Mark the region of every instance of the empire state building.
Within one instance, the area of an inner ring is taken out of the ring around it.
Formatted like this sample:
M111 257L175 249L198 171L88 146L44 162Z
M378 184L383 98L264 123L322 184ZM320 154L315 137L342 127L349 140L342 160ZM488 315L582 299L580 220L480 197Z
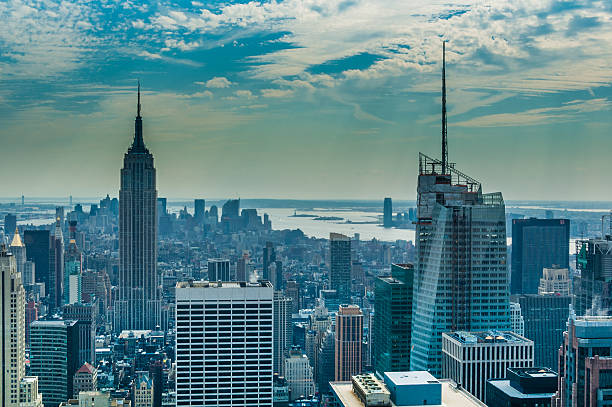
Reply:
M157 268L157 229L156 202L157 198L156 181L156 173L153 156L145 146L143 136L139 85L138 94L137 115L135 121L135 132L133 142L124 157L124 163L121 173L121 186L119 194L119 250L120 258L118 287L119 291L115 304L114 331L154 329L160 322L161 304Z

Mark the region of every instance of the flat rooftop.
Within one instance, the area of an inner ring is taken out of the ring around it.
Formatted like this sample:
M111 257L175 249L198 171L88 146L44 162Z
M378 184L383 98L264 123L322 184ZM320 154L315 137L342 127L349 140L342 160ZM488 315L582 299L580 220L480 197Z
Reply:
M385 372L384 375L389 378L389 380L398 386L416 384L428 384L439 383L439 380L437 379L427 371L409 371L405 372Z
M556 393L523 393L518 390L510 385L510 380L506 379L493 379L487 381L493 386L509 396L514 398L531 399L540 399L542 398L549 399Z
M444 334L463 344L499 343L522 343L531 342L531 341L510 331L491 331L473 332L457 331L455 332L449 332Z
M259 281L255 283L240 281L219 282L201 281L181 281L176 283L176 288L243 288L272 287L271 283L267 281Z
M552 370L548 368L544 367L536 367L520 368L514 367L516 368L508 368L519 377L532 378L553 377L557 377L557 374Z
M486 405L474 397L466 391L457 387L455 383L446 379L438 380L442 388L442 405L428 405L428 407L486 407ZM330 386L341 402L341 407L364 407L364 405L353 391L353 387L351 382L331 382ZM391 402L391 407L404 407L406 406L397 405ZM422 407L417 405L411 407Z

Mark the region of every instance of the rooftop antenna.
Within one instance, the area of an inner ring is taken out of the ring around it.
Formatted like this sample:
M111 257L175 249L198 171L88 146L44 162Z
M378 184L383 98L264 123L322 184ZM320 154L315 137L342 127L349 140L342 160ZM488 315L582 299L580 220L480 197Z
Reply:
M140 112L141 112L140 95L140 82L138 79L138 94L137 111L137 117L141 117Z
M446 174L446 171L448 163L448 157L447 134L447 122L446 99L446 90L445 67L445 41L443 41L443 56L442 79L442 174Z

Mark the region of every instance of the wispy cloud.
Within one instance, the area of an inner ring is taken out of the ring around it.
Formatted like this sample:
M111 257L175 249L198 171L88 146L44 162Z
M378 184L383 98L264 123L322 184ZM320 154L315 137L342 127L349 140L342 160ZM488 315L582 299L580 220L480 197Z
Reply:
M610 110L611 104L607 99L603 98L598 99L584 100L576 100L566 103L562 106L558 107L532 109L514 113L506 113L487 115L471 119L461 122L452 124L455 126L468 127L504 127L509 126L513 127L541 125L548 124L552 122L562 122L577 119L580 114Z

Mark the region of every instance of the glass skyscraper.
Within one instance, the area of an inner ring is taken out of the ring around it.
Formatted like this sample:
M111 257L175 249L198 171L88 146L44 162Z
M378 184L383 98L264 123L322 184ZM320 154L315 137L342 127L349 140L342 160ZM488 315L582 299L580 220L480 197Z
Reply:
M120 257L118 297L115 303L115 314L114 331L144 329L153 329L160 324L161 310L159 279L157 272L157 205L156 172L152 155L146 147L143 140L142 119L140 112L140 91L139 89L137 116L135 122L135 133L133 143L124 157L124 166L121 172L121 188L119 194L119 247Z
M428 370L435 376L440 377L442 356L441 347L442 333L452 331L486 331L491 329L510 330L505 213L505 207L501 192L483 194L481 184L475 180L455 169L453 164L446 164L421 154L419 159L420 169L418 180L418 219L416 230L417 266L414 281L414 300L413 304L411 370Z
M540 280L543 275L543 269L552 267L563 268L568 268L569 254L570 221L566 219L512 219L511 291L512 294L537 294Z

